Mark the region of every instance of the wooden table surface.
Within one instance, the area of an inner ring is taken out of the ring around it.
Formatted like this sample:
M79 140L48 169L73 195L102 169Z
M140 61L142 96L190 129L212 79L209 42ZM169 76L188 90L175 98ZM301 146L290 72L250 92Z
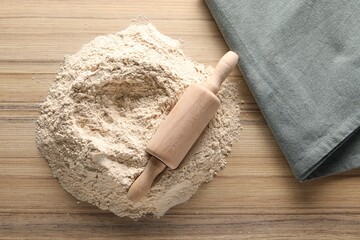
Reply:
M38 104L45 99L49 86L66 54L75 53L81 45L88 42L96 36L120 31L129 25L132 19L145 14L162 33L185 42L184 52L198 62L214 65L228 49L204 2L200 0L94 1L50 1L32 0L26 1L10 0L0 0L0 239L286 239L360 239L360 170L354 170L340 175L301 184L297 183L239 71L235 71L231 77L241 83L241 91L244 101L241 122L243 127L228 159L227 167L211 182L202 186L191 200L172 209L161 219L146 217L136 222L119 217L77 200L61 188L57 180L53 178L46 161L37 150L35 142L35 121L38 115Z

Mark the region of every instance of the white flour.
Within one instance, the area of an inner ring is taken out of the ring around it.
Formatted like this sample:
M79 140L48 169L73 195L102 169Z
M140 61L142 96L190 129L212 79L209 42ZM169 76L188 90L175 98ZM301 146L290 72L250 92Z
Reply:
M231 142L235 139L239 127L240 99L237 82L225 81L219 94L222 104L216 116L210 123L178 169L174 170L166 169L147 195L139 202L134 204L127 199L127 190L136 177L140 174L149 158L148 154L144 151L146 144L157 128L160 122L174 105L188 84L206 81L212 70L187 58L182 51L179 42L161 34L150 24L141 25L135 24L121 32L96 38L91 42L83 46L79 52L66 58L64 65L52 86L46 100L41 106L41 114L37 122L37 142L39 150L48 161L54 175L65 189L78 199L95 205L102 209L113 211L116 215L138 218L146 214L161 216L170 208L189 199L202 183L210 181L225 164L225 157L230 151Z

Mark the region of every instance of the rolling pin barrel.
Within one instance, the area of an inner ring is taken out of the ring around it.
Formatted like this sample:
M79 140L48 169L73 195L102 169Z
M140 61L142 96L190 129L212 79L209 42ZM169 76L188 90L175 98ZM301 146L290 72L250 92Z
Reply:
M146 149L147 152L160 160L170 168L173 169L177 168L187 153L193 145L209 122L214 116L220 105L220 100L213 93L203 86L193 84L188 87L180 99L169 114L161 124L156 132L148 143Z
M222 83L231 72L237 63L239 57L235 53L230 51L221 58L215 69L213 74L210 79L201 85L191 84L185 91L177 103L159 127L147 145L146 150L149 154L153 155L143 172L130 188L128 194L128 198L133 201L138 201L147 191L158 174L167 166L172 169L176 169L209 122L214 116L220 105L220 101L216 95ZM156 158L160 160L159 163L156 163Z

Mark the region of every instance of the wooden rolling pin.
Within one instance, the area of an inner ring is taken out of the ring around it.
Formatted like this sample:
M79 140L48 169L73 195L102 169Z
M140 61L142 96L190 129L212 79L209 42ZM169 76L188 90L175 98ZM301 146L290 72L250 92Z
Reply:
M220 105L220 101L216 94L218 93L220 86L236 65L238 60L238 55L230 50L220 60L217 65L211 78L201 85L193 84L189 86L166 118L160 124L160 126L147 145L146 151L152 155L141 175L137 178L131 186L128 192L128 198L134 202L138 201L147 193L156 177L164 170L166 166L172 169L176 169L209 122L214 116Z

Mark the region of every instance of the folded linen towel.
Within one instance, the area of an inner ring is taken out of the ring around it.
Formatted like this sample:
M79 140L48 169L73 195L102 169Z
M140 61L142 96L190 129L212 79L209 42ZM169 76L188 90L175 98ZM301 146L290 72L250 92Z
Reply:
M332 1L290 0L264 1L260 0L205 0L230 49L240 54L239 66L272 132L284 154L296 178L301 181L337 173L360 166L360 1L355 0L351 1L336 0Z

